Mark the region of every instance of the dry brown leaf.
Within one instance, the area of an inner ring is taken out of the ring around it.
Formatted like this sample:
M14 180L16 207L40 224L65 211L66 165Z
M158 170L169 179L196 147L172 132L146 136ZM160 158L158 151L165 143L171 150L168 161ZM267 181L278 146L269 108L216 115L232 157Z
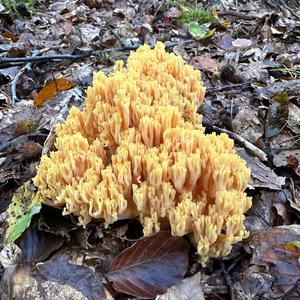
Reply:
M205 72L209 72L214 73L219 69L219 66L216 60L213 59L206 55L202 55L204 56L193 57L190 62L194 67L201 70Z
M205 300L204 294L201 285L200 280L201 282L201 273L199 272L193 276L185 279L179 284L168 289L166 293L158 297L157 300L170 300L174 299L189 300Z
M113 261L110 272L106 275L112 283L115 290L144 299L151 299L156 297L157 295L165 293L168 288L180 282L187 270L188 264L189 243L184 238L171 236L170 232L166 231L161 231L157 233L139 240L135 244L119 254Z
M98 9L102 8L102 7L104 3L104 1L100 0L85 0L83 1L85 5L87 5L89 8L94 9L92 8Z
M64 30L65 35L68 35L72 32L73 26L72 22L68 21L67 20L63 26L62 25L63 32Z
M253 249L253 254L252 263L259 266L264 265L269 272L275 276L272 289L279 296L278 299L282 297L286 293L291 292L291 297L293 294L292 289L298 285L300 280L300 267L299 263L300 251L300 225L290 225L288 226L282 226L274 227L254 233L253 233L249 239L250 248ZM295 288L296 298L289 298L292 299L299 299L300 294Z
M0 282L0 291L1 299L21 299L50 300L54 299L75 300L95 300L93 299L114 300L103 285L101 275L94 272L86 266L71 264L65 254L58 254L44 263L39 263L36 265L28 263L23 263L13 268L6 268L4 278Z
M237 151L237 152L242 158L246 160L247 164L247 165L251 170L251 174L250 185L256 188L267 188L273 190L281 190L283 185L285 184L286 177L279 176L272 170L258 159L259 158L253 157L246 152L245 149L236 147Z
M4 31L3 33L2 31L2 36L9 39L14 42L17 42L19 38L19 37L13 34L12 32L8 31Z
M39 92L36 96L34 100L35 105L38 107L42 106L45 101L48 100L52 99L58 92L67 90L73 87L74 85L75 84L66 79L62 77L62 78L55 79L47 83Z

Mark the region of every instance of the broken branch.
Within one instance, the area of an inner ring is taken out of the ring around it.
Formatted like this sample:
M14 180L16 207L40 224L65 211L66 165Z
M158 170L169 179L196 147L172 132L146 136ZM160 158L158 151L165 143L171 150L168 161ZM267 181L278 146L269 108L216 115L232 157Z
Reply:
M135 50L141 45L137 45L133 46L130 46L114 48L108 48L108 49L92 51L92 50L82 52L78 54L70 54L48 55L41 56L21 57L8 57L0 58L0 67L6 66L9 64L19 63L40 62L56 61L63 60L74 60L89 57L94 57L92 56L98 57L105 53L116 51L124 51ZM166 48L171 48L177 45L182 44L188 44L194 42L193 40L187 40L183 41L179 41L166 43L165 42Z

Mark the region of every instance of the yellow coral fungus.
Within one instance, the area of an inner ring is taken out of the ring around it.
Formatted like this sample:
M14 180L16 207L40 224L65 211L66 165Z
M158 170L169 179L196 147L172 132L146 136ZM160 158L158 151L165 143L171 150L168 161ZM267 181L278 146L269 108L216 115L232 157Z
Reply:
M173 235L181 236L188 233L203 261L210 257L219 257L229 253L233 244L246 237L248 233L243 225L244 213L251 205L251 199L244 193L250 177L250 172L245 163L235 152L232 141L227 135L205 134L196 110L203 99L205 90L200 80L200 73L184 63L182 58L166 52L162 43L158 43L153 51L147 46L143 46L129 56L126 69L122 62L117 62L112 76L106 76L101 72L94 75L93 87L88 87L85 109L72 108L66 122L57 126L56 151L50 153L50 157L43 157L34 182L47 203L64 208L64 214L73 214L78 217L79 224L86 225L92 218L104 219L106 225L125 218L139 217L144 227L144 235L150 234L159 230L162 222L169 221Z

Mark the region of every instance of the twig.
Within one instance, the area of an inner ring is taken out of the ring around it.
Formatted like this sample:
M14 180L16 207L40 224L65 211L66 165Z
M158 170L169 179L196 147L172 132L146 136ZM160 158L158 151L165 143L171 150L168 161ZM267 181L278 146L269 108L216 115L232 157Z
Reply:
M21 57L11 58L3 57L5 58L0 58L0 66L6 63L19 63L38 62L42 62L54 60L74 59L77 59L92 56L96 54L96 50L93 54L93 51L87 51L79 54L74 55L70 54L54 55L49 56L47 55L41 56Z
M16 101L18 100L18 98L16 94L16 86L19 79L24 72L31 69L32 62L28 62L27 64L18 71L11 83L11 95L12 93L11 101L10 105L14 106ZM39 51L33 51L33 57L38 55L39 53Z
M225 11L218 12L219 17L220 16L224 16L229 15L237 17L242 19L249 20L254 20L258 18L260 17L258 17L247 14L232 10L223 10Z
M6 150L6 149L10 147L14 147L21 144L26 141L28 140L28 138L34 137L47 136L47 134L45 134L38 132L34 132L26 135L19 136L6 142L1 144L0 147L0 152L2 152Z
M299 138L293 142L290 146L291 147L300 141L300 138Z
M113 27L108 26L110 27L108 27L116 39L120 42L123 47L125 47L124 43L120 37L116 34L112 28Z
M238 84L234 84L221 86L209 88L206 89L206 95L212 94L217 92L226 91L233 89L242 89L247 87L252 83L249 81L247 82L246 82Z
M114 234L113 232L106 231L108 232L105 232L113 237L117 238L123 241L134 242L138 241L140 239L130 239L126 237L122 237L117 235L118 234Z
M279 145L283 144L291 140L297 139L300 138L300 134L293 136L289 138L287 138L287 139L280 142L278 142L278 146Z
M230 295L230 299L233 300L235 300L235 297L233 289L232 282L228 273L225 267L225 265L223 261L221 261L221 266L222 270L221 270L225 277L225 281L229 290Z
M280 7L281 5L286 9L295 17L296 17L296 19L300 20L300 16L291 9L285 2L286 1L281 0L277 0L277 2L280 2Z
M207 125L204 121L203 123L204 125L209 127L209 126L214 130L218 132L226 133L227 134L233 139L242 145L250 151L262 161L267 161L268 159L267 154L263 151L257 147L255 146L244 138L237 134L226 129L220 128L214 125L208 124Z
M162 0L158 7L157 8L153 16L154 18L156 16L158 12L161 8L163 5L165 1L166 0Z
M291 185L292 197L293 202L297 202L295 200L296 195L295 197L295 187L294 182L292 178L293 177L289 177Z
M134 46L120 47L114 48L110 48L102 50L93 51L91 50L82 52L78 54L67 54L46 56L46 55L42 56L38 56L10 58L4 57L5 58L0 58L0 67L6 64L15 63L41 62L44 62L60 60L74 60L83 58L96 56L100 56L104 53L115 51L123 51L136 50L139 46L140 45L136 45ZM181 41L165 43L166 48L171 48L177 45L182 44L189 44L195 41L193 40L184 40L186 41Z
M30 62L25 65L25 66L20 69L19 70L12 81L11 82L11 101L10 105L14 106L16 101L18 100L18 98L16 94L16 86L18 81L20 77L26 70L30 70L31 66L32 63Z

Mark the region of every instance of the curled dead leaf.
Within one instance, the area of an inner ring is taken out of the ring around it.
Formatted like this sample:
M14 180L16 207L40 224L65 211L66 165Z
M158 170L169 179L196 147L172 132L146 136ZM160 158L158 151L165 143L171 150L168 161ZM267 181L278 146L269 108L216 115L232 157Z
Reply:
M58 92L67 90L73 87L74 85L75 84L66 79L62 77L62 78L55 79L47 83L39 92L36 96L34 100L35 105L38 107L42 106L45 101L48 100L52 99Z

